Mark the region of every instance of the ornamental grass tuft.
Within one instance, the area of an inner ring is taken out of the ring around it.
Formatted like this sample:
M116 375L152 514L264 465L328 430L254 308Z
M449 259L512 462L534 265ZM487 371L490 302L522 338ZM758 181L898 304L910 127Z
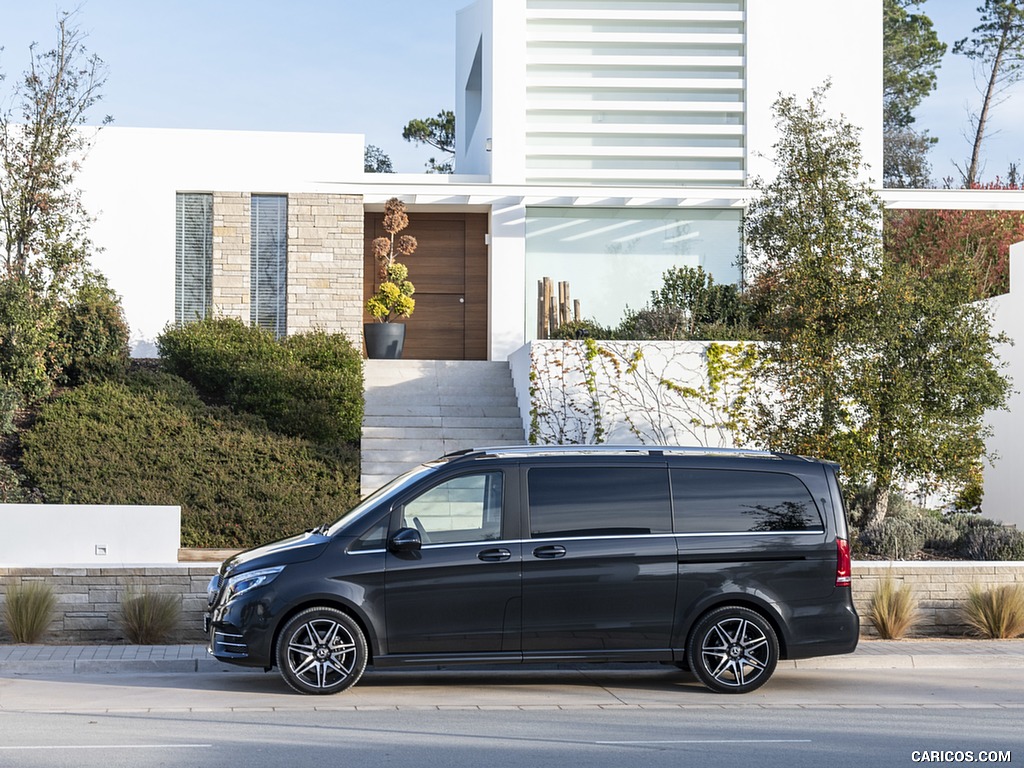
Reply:
M156 593L144 588L140 591L130 590L122 597L120 623L127 639L133 644L146 645L160 644L168 640L177 628L181 613L181 595L173 594Z
M38 641L51 623L56 602L56 598L50 585L43 582L33 581L19 584L13 583L7 587L3 614L5 623L15 643L31 644Z
M876 629L881 639L902 639L909 633L920 617L910 587L905 584L899 584L890 576L886 576L877 585L871 600L867 616Z
M1006 639L1015 638L1024 634L1024 584L1001 585L988 591L976 585L970 589L967 602L963 609L964 620L980 635L992 639Z

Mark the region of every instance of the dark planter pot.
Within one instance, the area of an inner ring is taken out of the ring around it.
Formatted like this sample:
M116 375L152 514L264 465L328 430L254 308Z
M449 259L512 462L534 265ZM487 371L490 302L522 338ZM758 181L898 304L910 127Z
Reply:
M403 350L406 327L404 323L378 323L364 323L364 335L367 357L371 359L401 359Z

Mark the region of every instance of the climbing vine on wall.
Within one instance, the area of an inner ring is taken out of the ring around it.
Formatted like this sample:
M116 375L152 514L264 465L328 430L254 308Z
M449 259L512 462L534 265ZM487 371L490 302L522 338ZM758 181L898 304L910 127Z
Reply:
M756 363L756 348L750 344L711 343L601 342L590 339L576 342L534 343L531 364L531 444L596 444L604 442L655 444L692 444L722 447L741 444L746 440L753 387L752 371Z

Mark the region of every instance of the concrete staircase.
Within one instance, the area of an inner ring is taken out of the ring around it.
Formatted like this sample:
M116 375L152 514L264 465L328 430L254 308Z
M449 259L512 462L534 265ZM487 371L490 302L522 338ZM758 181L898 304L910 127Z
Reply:
M409 360L366 360L365 365L365 407L361 446L361 487L364 495L376 489L397 475L418 464L456 450L485 446L525 444L525 435L508 364L504 362Z

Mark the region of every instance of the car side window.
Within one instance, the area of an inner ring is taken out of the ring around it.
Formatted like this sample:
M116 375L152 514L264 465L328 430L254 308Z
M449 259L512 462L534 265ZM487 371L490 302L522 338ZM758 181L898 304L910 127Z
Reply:
M671 469L671 479L676 531L682 533L824 532L824 526L818 509L808 489L799 478L791 474L768 472L696 469Z
M389 517L385 517L376 523L365 533L361 536L349 546L348 551L353 552L379 550L385 548L386 544L389 520Z
M530 538L556 538L572 536L639 535L672 532L667 469L663 467L591 467L567 466L563 467L535 467L528 470Z
M501 537L503 493L503 475L500 471L456 476L436 485L405 504L402 511L402 526L418 529L425 545L496 540Z

